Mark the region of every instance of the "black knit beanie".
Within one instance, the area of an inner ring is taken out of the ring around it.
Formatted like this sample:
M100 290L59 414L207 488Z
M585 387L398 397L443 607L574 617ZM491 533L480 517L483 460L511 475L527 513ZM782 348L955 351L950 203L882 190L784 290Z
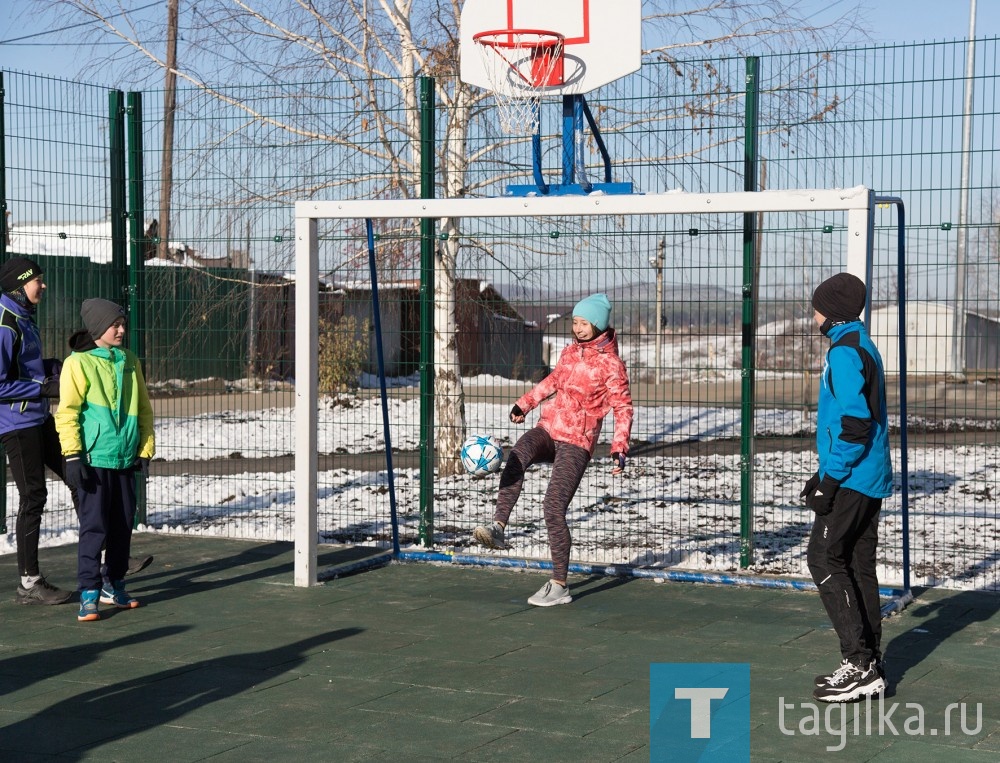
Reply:
M33 260L23 257L14 257L0 265L0 290L7 293L14 292L23 287L25 283L42 274L42 268Z
M92 298L84 301L81 310L81 316L88 331L93 339L99 339L115 321L126 316L125 310L117 304L108 300L97 298Z
M840 273L822 282L815 290L812 299L812 307L832 322L849 321L856 320L865 309L867 297L867 290L865 284L857 277L849 273Z

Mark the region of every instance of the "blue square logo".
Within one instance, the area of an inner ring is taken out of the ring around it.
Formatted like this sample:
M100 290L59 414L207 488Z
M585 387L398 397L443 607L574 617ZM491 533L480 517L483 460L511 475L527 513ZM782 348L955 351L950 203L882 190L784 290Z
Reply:
M672 763L750 763L750 665L746 663L651 663L650 669L650 763L665 761Z

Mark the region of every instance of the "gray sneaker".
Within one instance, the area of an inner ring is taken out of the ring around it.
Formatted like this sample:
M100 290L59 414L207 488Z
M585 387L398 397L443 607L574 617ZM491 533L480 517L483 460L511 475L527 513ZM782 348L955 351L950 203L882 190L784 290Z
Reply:
M144 557L129 557L126 575L134 575L148 567L154 560L152 554Z
M572 599L567 586L563 586L549 579L543 587L527 600L529 604L541 607L546 607L570 603Z
M16 589L15 602L24 605L58 605L67 602L72 597L73 592L62 590L50 584L42 577L29 588L25 588L19 584Z
M507 549L508 547L505 541L505 528L498 522L494 522L488 526L479 526L474 529L473 536L478 543L484 547L492 549Z

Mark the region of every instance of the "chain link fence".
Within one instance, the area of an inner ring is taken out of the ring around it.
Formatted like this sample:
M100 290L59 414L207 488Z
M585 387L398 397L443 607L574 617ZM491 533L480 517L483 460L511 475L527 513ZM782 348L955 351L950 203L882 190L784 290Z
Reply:
M143 110L121 110L110 89L3 71L5 254L33 257L43 264L50 289L38 314L47 353L63 356L83 298L96 295L132 303L130 340L140 344L157 416L158 453L146 495L145 526L158 531L290 540L293 532L294 355L293 202L306 199L391 198L416 192L421 157L406 133L420 118L402 105L400 82L314 83L178 93L168 213L165 217L162 93L142 93ZM740 446L745 221L738 215L519 221L463 220L454 233L458 369L436 368L461 376L465 431L496 435L508 448L524 430L506 419L511 403L550 368L569 339L568 313L578 299L597 290L609 294L636 405L632 458L624 476L611 478L602 443L569 509L575 561L732 571L740 570L741 469L752 469L753 572L802 576L811 517L797 498L801 483L814 470L815 399L826 342L816 332L808 299L817 284L843 267L847 225L834 213L771 213L757 217L753 287L755 308L754 437L749 467ZM978 39L970 147L962 148L965 42L767 55L758 60L757 189L868 187L906 202L905 284L898 281L896 211L889 207L876 213L871 331L886 360L899 470L899 299L906 297L909 502L913 583L997 589L1000 336L995 110L997 38ZM365 233L359 224L321 227L321 366L319 528L321 541L387 546L389 506ZM588 96L613 159L615 177L646 193L743 191L747 140L747 60L734 58L659 62ZM428 474L420 469L421 436L419 231L405 224L379 226L376 247L401 543L417 544L426 525L427 480L432 480L433 545L456 553L470 550L472 528L491 519L497 480ZM488 109L473 116L465 152L471 160L462 194L500 196L508 183L532 183L530 141L502 135ZM549 472L542 465L531 472L511 525L512 557L548 557L540 505ZM883 506L883 577L890 585L902 579L901 494ZM75 527L67 493L52 483L44 530L53 543ZM559 103L542 110L544 172L560 172ZM7 488L8 545L12 550L16 490ZM583 146L588 173L602 172L596 145ZM967 211L962 211L962 161L970 155ZM140 203L123 201L137 176L142 179ZM142 236L116 233L124 217ZM446 126L438 118L437 145L444 152ZM120 144L121 119L131 139Z

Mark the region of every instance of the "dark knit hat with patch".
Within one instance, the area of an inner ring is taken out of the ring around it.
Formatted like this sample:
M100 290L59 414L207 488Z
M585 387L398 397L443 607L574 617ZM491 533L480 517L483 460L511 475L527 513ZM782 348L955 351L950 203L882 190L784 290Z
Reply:
M42 268L33 260L23 257L14 257L0 265L0 288L4 292L12 292L16 291L29 281L43 273Z
M812 307L832 322L856 320L865 309L867 298L867 290L865 284L856 276L849 273L840 273L821 283L814 292L812 299Z
M93 339L99 339L116 320L126 317L125 310L117 304L108 300L97 298L92 298L84 301L81 310L81 316L88 331Z

